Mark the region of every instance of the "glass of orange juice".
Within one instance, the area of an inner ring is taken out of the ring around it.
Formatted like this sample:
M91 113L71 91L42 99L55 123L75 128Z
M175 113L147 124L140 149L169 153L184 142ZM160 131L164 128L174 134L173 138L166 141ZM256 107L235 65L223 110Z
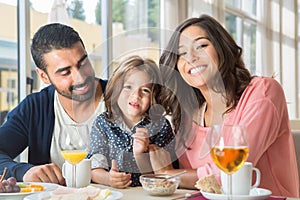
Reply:
M88 125L84 124L69 124L67 125L63 125L60 132L59 139L59 143L61 151L61 154L64 159L71 164L72 164L72 183L71 187L76 187L76 164L83 160L87 155L88 154L89 146L89 134Z
M241 125L216 125L211 127L209 136L210 136L209 144L211 148L210 150L210 154L214 162L219 169L225 172L228 176L228 190L227 199L232 200L232 174L241 168L248 157L249 148L248 145L248 135L245 127Z

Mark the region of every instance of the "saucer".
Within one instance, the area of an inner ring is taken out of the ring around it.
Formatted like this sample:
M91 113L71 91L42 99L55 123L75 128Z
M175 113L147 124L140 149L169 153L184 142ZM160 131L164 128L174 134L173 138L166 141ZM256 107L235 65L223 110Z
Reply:
M58 186L57 184L51 183L33 182L19 182L17 183L28 184L33 184L42 185L44 187L44 191L32 192L23 192L5 193L0 193L0 199L11 200L23 200L25 196L26 199L26 196L32 194L36 194L40 193L49 192L57 188Z
M33 194L30 195L25 197L24 200L41 200L50 199L52 195L51 191L46 192ZM111 191L111 193L107 198L106 196L105 200L117 200L122 198L123 197L123 193L122 193L118 191L113 190L109 190Z
M248 195L232 195L232 199L235 200L264 200L268 198L272 193L271 191L266 189L260 188L255 188L250 190L250 194ZM201 192L205 198L206 198L210 200L225 200L227 199L227 195L223 194L218 194L205 192Z

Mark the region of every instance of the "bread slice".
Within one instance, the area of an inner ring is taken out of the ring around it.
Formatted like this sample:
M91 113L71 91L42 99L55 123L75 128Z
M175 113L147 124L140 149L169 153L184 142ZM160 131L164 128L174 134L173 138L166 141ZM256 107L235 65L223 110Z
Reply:
M202 178L197 181L195 187L200 190L204 192L206 192L220 194L222 193L221 187L213 173L210 175L206 176Z

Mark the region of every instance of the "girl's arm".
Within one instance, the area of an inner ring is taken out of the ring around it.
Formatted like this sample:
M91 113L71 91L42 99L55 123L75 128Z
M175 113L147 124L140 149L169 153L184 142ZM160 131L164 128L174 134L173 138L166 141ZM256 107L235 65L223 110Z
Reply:
M112 166L110 171L108 171L102 168L96 168L92 170L92 180L93 182L109 186L116 188L123 189L128 187L131 183L132 182L130 178L131 178L131 174L127 174L123 172L119 172L119 169L118 171L116 160L112 160Z
M134 157L136 161L137 165L139 169L142 174L149 173L153 173L153 170L151 166L150 159L148 152L149 150L149 138L148 129L144 128L136 128L136 133L132 136L134 137L133 144L133 151Z
M93 168L91 173L93 182L117 188L124 188L128 187L131 183L131 175L124 173L120 173L118 169L116 160L112 160L112 166L109 172L108 170L109 168L108 164L109 156L108 136L106 134L105 128L103 125L106 121L103 113L102 115L98 116L93 125L90 135L91 148L88 156L92 161L92 166Z

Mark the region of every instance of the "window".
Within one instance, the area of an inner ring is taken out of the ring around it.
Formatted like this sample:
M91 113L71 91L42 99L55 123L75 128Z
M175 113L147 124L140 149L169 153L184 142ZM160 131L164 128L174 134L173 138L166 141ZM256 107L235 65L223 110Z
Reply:
M257 74L256 63L256 34L257 30L256 21L256 0L247 0L243 1L237 0L225 0L226 5L225 8L226 8L225 17L225 25L230 34L232 35L235 40L243 49L243 58L246 65L252 74Z
M1 13L7 17L3 18L0 22L1 27L6 27L1 29L0 34L0 96L0 126L5 118L8 111L12 109L17 105L18 101L18 74L17 65L18 61L17 50L17 29L16 31L17 23L16 19L17 13L16 7L17 3L17 0L13 0L9 1L0 1L0 9Z
M7 95L6 102L8 106L11 106L16 104L17 102L17 86L16 84L17 80L15 79L8 78L7 81Z
M113 48L112 57L115 67L122 58L135 54L145 57L150 58L158 62L159 56L159 33L158 29L159 25L159 0L112 0L112 35L113 33L112 42Z
M298 78L297 79L296 88L297 88L296 92L297 90L297 100L298 104L297 109L297 115L299 119L300 117L300 79L299 81L300 73L300 0L298 0L298 10L297 8L298 14L297 12L298 18L298 23L297 27L298 25L297 34L297 52L298 52L296 64L297 62L298 66L296 72Z
M248 67L252 74L257 73L257 65L256 61L257 57L256 54L257 42L256 38L257 26L257 0L221 0L213 2L214 1L198 0L189 0L189 6L188 8L190 17L198 17L203 13L212 15L222 23L224 24L229 33L230 33L237 43L237 44L243 48L243 56L246 66Z
M243 58L252 75L274 76L277 81L281 84L285 92L290 119L300 118L300 89L299 72L300 64L299 60L300 56L299 50L300 46L300 23L299 25L300 17L300 0L285 0L287 1L273 0L262 1L254 0L220 0L216 1L198 0L188 0L189 4L188 11L188 17L196 17L203 13L210 14L220 21L226 28L236 41L243 49ZM294 7L298 7L298 18L295 12ZM298 23L298 29L294 26Z
M240 10L248 14L253 15L255 16L257 13L257 6L256 4L257 0L225 0L226 5L229 6L233 7L238 10Z
M30 12L31 26L30 28L33 35L38 29L40 27L48 23L55 22L66 24L74 28L79 34L82 38L86 48L90 60L94 68L97 77L102 77L103 73L101 63L101 52L98 50L101 45L102 41L101 34L101 24L98 23L99 17L99 10L101 10L101 0L91 0L87 1L79 0L46 0L42 1L38 0L30 0L31 11ZM34 91L39 91L44 85L36 75L34 63L32 61L32 72L34 80L33 83Z
M299 80L296 75L297 69L296 65L297 61L296 51L296 47L293 43L295 40L295 29L293 25L296 19L296 15L293 10L294 5L294 1L285 1L271 0L267 1L245 0L225 0L225 21L226 27L237 42L243 49L243 57L246 65L252 74L255 75L274 76L277 81L281 83L285 93L290 119L299 118L299 107L300 103L299 98Z
M121 58L134 54L138 54L145 57L149 57L158 61L159 51L158 31L159 13L159 0L112 0L112 12L107 12L112 14L112 24L110 24L112 31L112 35L110 39L112 43L112 54L109 63L113 66L117 65ZM108 69L109 66L103 66L102 59L103 51L111 52L103 49L106 39L101 36L103 31L101 15L102 9L102 0L85 1L81 0L67 0L65 3L60 0L52 0L57 2L56 6L49 1L46 7L44 1L34 0L30 0L33 12L31 12L31 22L34 26L30 27L33 33L41 26L52 21L56 21L66 23L78 31L84 42L97 76L107 78L107 74L111 73L113 69ZM62 14L53 16L62 16L59 18L55 18L49 19L49 14L59 12ZM41 81L38 78L33 83ZM67 15L61 13L67 11ZM65 6L65 10L60 9Z
M181 19L188 17L196 17L203 13L211 14L223 23L239 45L243 47L243 55L246 65L253 74L270 76L274 74L285 90L291 120L300 117L300 67L300 21L300 1L288 0L284 1L276 0L261 1L255 0L220 0L216 1L200 0L112 0L42 0L25 0L30 2L30 37L41 26L50 22L49 16L53 2L64 3L67 11L67 23L76 29L82 37L95 70L97 77L107 77L113 69L108 69L108 65L116 66L121 58L133 54L138 54L158 61L160 45L163 41L159 41L159 27L160 16L159 12L161 3L176 4L185 5L177 10L168 10L166 14L171 13ZM7 95L8 91L8 77L15 79L17 87L18 81L18 68L17 9L17 0L0 0L0 11L7 17L0 20L1 25L5 28L0 33L0 112L12 109L17 102L8 102L9 99L17 99L20 94L16 93ZM103 36L103 25L101 17L101 7L103 1L109 1L112 5L112 9L108 13L111 17L112 23L108 26L113 31L110 38L112 45L110 49L103 49L106 40ZM36 76L34 64L31 60L31 72L33 79L34 91L39 91L41 83L40 79ZM111 59L108 64L103 64L103 54L111 49ZM162 24L168 24L167 20L173 20L172 24L178 24L176 20L168 18L162 18ZM296 14L294 7L298 8Z

